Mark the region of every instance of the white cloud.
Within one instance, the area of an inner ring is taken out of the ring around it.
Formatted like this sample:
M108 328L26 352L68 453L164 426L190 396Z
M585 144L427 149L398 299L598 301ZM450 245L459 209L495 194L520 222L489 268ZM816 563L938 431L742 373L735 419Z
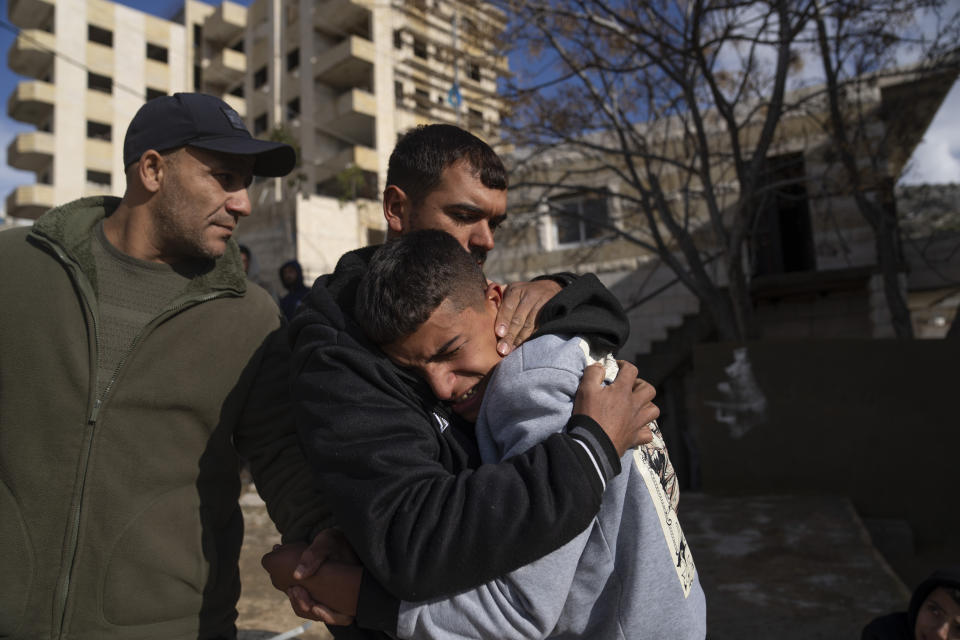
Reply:
M925 134L922 141L916 148L900 181L901 184L913 184L928 183L932 184L960 182L960 82L956 82L948 94Z

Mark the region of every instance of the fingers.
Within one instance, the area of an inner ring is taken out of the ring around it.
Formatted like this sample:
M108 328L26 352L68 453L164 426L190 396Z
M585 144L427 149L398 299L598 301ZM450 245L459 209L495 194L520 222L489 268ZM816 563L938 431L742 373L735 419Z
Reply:
M581 387L593 386L597 386L603 383L605 375L605 370L601 363L594 363L585 368L581 381Z
M321 621L321 609L325 608L310 597L308 592L302 586L291 586L286 591L293 610L297 616L316 621Z
M329 625L347 626L353 623L355 617L338 612L319 604L312 610L318 615L317 619Z
M637 434L637 446L647 444L653 440L653 434L648 423L642 427Z
M625 360L618 360L617 363L619 368L616 376L611 386L621 387L622 386L630 386L635 389L637 381L643 383L638 377L638 368L630 362Z
M541 308L557 293L561 290L561 285L551 280L542 280L534 282L512 284L505 289L495 325L496 334L501 338L497 348L501 356L507 355L512 349L525 341L536 330L536 321Z

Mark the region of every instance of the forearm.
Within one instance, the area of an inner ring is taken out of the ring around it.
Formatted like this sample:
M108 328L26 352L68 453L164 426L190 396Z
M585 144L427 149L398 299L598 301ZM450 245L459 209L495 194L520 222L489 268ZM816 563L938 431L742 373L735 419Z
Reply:
M247 399L233 436L234 444L239 455L249 463L257 490L265 501L269 514L286 541L310 539L312 533L330 524L331 516L323 498L317 491L298 441L293 405L289 389L290 350L286 340L285 329L281 328L269 336L251 366L254 379L244 392Z
M448 597L425 602L401 604L396 634L400 638L416 638L420 640L445 640L452 637L470 637L497 638L501 640L532 640L547 637L555 628L568 598L575 573L584 548L591 534L590 527L564 546L536 561L473 589Z

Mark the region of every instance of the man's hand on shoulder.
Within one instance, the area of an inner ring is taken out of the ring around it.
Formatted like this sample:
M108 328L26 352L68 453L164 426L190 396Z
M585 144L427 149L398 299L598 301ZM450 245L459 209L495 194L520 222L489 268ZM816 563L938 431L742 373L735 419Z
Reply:
M609 438L620 457L629 449L651 441L653 436L649 426L659 415L659 409L652 402L655 396L655 388L637 377L638 370L633 364L620 360L619 371L614 381L608 385L604 385L604 367L598 363L585 368L575 399L573 413L587 415L599 424Z
M546 279L537 281L508 284L504 290L503 301L497 315L495 327L496 334L500 339L497 346L498 353L502 356L509 354L513 349L523 343L536 330L536 322L540 309L562 289L561 285L552 280Z

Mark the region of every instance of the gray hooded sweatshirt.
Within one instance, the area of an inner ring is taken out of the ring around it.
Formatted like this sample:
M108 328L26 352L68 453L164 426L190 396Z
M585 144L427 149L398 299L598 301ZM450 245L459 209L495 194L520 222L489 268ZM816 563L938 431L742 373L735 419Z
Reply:
M397 634L401 638L449 640L463 638L555 638L701 640L706 636L706 605L693 560L678 521L665 447L656 429L654 443L628 452L621 458L622 470L605 488L601 510L586 530L556 551L493 581L451 597L401 605ZM585 340L548 335L529 341L503 360L491 376L475 429L484 462L497 462L522 452L557 431L567 422L584 368L595 361ZM603 360L609 381L615 374L615 362L608 356Z

